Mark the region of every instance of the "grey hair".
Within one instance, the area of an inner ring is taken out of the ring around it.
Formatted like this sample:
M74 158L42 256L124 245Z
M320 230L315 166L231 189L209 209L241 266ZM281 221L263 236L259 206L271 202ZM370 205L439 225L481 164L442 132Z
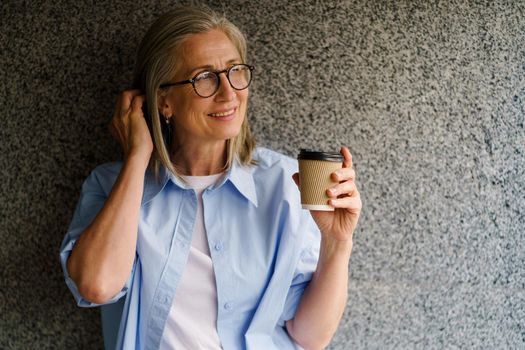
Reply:
M141 90L146 94L147 112L151 118L150 123L153 142L155 146L150 164L157 174L161 164L176 175L181 175L171 160L167 143L163 135L163 128L158 106L158 97L161 92L159 86L170 81L180 64L179 49L184 40L193 34L205 33L213 29L218 29L224 32L237 49L240 55L242 62L246 63L247 53L246 39L240 29L223 16L205 6L179 6L158 18L146 33L138 48L133 87ZM246 115L245 114L240 134L231 139L227 140L226 153L227 160L223 170L229 169L236 158L243 165L253 164L252 153L255 146L255 140L252 135Z

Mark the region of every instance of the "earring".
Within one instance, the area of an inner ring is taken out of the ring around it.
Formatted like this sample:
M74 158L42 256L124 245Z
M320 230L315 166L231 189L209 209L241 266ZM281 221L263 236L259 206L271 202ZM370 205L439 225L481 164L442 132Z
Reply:
M169 147L171 144L171 124L169 120L171 118L167 117L164 117L165 125L164 131L163 134L166 146L169 148Z

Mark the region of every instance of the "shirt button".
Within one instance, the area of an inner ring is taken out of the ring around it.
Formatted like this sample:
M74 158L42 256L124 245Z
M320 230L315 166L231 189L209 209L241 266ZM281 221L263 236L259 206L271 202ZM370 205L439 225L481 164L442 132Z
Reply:
M224 304L224 309L229 310L231 310L233 307L232 303L228 302Z
M219 242L215 244L214 248L217 252L218 251L222 250L223 246L222 243Z

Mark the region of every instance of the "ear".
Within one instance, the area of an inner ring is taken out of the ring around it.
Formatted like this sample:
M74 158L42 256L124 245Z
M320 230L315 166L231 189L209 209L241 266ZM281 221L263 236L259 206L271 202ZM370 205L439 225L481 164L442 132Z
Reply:
M166 97L166 93L160 93L157 97L157 103L158 109L160 113L161 114L167 118L170 118L173 114L173 109L171 105L168 101Z

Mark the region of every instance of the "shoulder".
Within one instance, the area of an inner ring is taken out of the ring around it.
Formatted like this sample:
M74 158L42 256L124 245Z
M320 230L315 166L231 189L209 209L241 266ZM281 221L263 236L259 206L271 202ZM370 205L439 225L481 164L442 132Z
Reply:
M123 164L122 160L117 162L105 163L96 167L90 174L84 182L82 189L82 193L96 193L100 195L108 196L122 170ZM148 169L145 174L144 181L144 189L142 203L149 201L159 193L165 185L168 180L167 175L164 168L162 169L157 177L152 170Z
M301 206L300 192L292 177L292 175L298 171L298 161L291 157L275 151L262 147L258 147L254 153L254 158L257 162L253 172L254 176L254 180L257 190L257 194L260 208L265 206L273 214L269 217L284 219L288 226L289 231L296 235L304 236L305 230L316 232L317 228L307 210L303 210Z
M102 181L106 181L110 180L115 181L119 174L122 168L123 164L120 160L116 162L111 162L102 164L98 166L92 171L90 175Z
M298 193L297 188L291 176L298 171L298 165L297 160L281 153L263 147L259 147L255 150L253 159L257 162L253 170L254 181L260 192L274 193L280 193L284 198L295 197Z
M93 175L102 178L116 178L120 172L122 168L122 164L123 165L121 161L116 161L118 162L111 162L102 164L96 167L92 172Z
M262 147L257 147L254 153L253 159L257 162L257 168L260 170L272 170L280 169L284 170L288 172L293 172L297 171L297 160L291 157L275 151Z
M93 169L90 174L85 181L83 187L83 191L96 191L94 190L102 191L106 193L109 193L119 174L121 170L122 166L122 162L111 162L102 164Z

